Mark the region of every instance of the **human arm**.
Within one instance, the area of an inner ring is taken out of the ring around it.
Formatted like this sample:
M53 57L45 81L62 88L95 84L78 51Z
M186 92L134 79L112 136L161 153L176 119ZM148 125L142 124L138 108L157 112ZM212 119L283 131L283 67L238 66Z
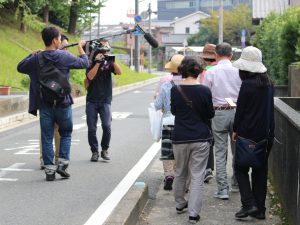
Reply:
M247 84L244 82L243 82L240 89L237 101L237 104L235 116L233 126L233 132L235 132L236 133L238 128L240 124L243 119L243 116L246 105L247 99Z
M61 63L67 67L69 69L81 69L88 68L89 66L89 61L87 56L84 51L82 46L85 44L85 43L86 42L81 40L78 44L78 49L80 56L78 57L75 56L68 52L69 51L59 50L62 52L61 56Z
M101 63L101 61L104 57L104 55L102 54L97 54L95 58L95 63L91 70L89 70L89 73L88 71L87 76L88 80L93 80L96 75Z
M173 86L171 89L171 105L170 103L171 108L171 112L175 117L176 113L175 99L176 97L175 98L176 93L176 89L175 91L176 87Z
M20 73L27 74L29 75L32 71L32 69L36 67L37 63L37 57L35 57L35 54L31 54L28 56L20 62L19 63L17 67L17 71Z
M118 65L115 61L113 64L114 72L116 75L121 75L122 73L121 67L119 65L119 63Z
M163 89L163 86L161 86L160 89L159 94L156 96L154 104L156 110L164 109L163 108L163 100L166 96L166 95Z

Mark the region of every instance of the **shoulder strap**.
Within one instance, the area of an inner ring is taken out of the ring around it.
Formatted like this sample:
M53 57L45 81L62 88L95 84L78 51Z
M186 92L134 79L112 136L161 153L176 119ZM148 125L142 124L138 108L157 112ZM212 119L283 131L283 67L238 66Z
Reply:
M193 104L191 100L189 100L189 99L185 93L180 86L181 85L175 85L178 91L181 95L185 101L188 106L194 111L193 106Z

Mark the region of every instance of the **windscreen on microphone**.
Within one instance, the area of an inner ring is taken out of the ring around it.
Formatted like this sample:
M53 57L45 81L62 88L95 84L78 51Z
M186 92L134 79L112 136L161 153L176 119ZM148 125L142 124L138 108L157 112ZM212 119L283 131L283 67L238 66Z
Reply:
M156 39L149 33L145 33L144 36L144 37L147 41L153 48L157 48L159 45Z

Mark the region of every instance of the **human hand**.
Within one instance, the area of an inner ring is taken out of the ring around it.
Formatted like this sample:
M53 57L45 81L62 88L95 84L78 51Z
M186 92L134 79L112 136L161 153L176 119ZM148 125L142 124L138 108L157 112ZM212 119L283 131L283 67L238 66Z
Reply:
M238 133L234 132L232 134L232 141L236 142L235 141L237 140L237 134Z
M32 52L32 56L36 55L37 54L43 50L37 49L39 50L36 50Z
M86 42L85 40L81 40L78 42L78 46L82 47L83 46L87 43Z

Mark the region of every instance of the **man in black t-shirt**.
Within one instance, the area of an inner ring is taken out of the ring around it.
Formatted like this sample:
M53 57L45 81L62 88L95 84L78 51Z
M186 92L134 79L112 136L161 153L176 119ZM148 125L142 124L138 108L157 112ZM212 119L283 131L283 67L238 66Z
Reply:
M112 118L111 113L112 89L112 73L119 75L122 73L120 66L112 59L107 57L108 51L105 51L96 55L95 59L91 67L87 72L87 78L88 82L86 104L86 109L88 132L88 140L92 154L91 161L94 162L98 161L99 155L99 147L96 133L97 129L98 113L100 116L103 133L102 135L101 146L102 150L101 153L101 157L105 160L110 160L108 155L108 151L111 135L111 122ZM110 47L107 40L101 40L101 47L108 50Z

